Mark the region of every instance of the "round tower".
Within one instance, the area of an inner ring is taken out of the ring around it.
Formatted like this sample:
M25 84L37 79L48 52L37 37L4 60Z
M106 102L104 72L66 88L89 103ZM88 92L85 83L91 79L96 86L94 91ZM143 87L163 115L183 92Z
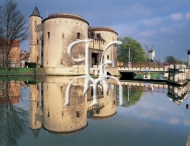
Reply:
M83 91L83 86L80 81L73 83L70 92L70 105L68 106L64 106L65 102L65 91L69 81L73 79L73 77L57 77L49 76L45 79L43 88L44 90L44 97L43 118L43 122L44 120L43 126L45 130L55 133L69 133L78 131L87 126L87 121L86 104L85 99L82 95Z
M37 7L36 5L32 13L29 17L30 17L30 62L35 63L38 65L39 63L40 65L40 56L41 58L40 51L41 53L40 49L41 45L40 40L41 34L42 36L42 30L40 34L37 28L41 23L42 25L42 17L41 17Z
M76 63L68 56L67 52L67 48L73 41L88 39L87 35L88 31L88 22L86 21L81 17L77 15L64 13L57 13L55 14L49 15L48 18L47 18L43 20L44 28L44 57L43 62L44 64L44 68L47 74L60 74L71 75L84 74L84 62L80 63ZM83 44L79 44L74 47L72 51L72 54L74 58L83 58L85 55L85 45Z
M105 27L89 27L88 32L89 30L89 38L93 39L92 40L92 42L90 44L90 48L95 49L104 50L105 46L112 41L117 41L118 33L113 30L113 29ZM114 61L114 64L116 64L117 53L117 49L116 45L113 45L105 52L104 57L104 62L108 61L106 60L110 60ZM97 64L98 66L100 62L98 60L100 60L101 56L101 53L98 54L97 59L96 59L96 52L92 50L91 53L92 58L91 61L92 66ZM93 59L94 57L95 59ZM97 63L96 61L97 60Z
M42 118L41 120L42 112L40 108L41 106L41 87L39 82L38 84L32 85L30 85L30 128L35 136L36 137L37 137L40 130L42 126Z

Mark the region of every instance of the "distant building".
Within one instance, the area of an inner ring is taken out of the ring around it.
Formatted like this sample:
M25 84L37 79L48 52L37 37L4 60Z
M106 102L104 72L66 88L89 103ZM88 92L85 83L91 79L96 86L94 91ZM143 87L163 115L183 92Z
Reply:
M25 62L30 62L30 52L26 52L26 49L24 52L20 54L20 67L24 68L25 66Z
M92 41L90 44L90 67L95 67L99 66L100 62L100 58L101 58L104 47L111 41L116 41L118 34L112 29L104 27L89 27L89 23L81 17L77 15L65 13L58 13L49 15L48 17L44 19L41 17L37 7L35 7L30 17L30 63L36 63L37 67L44 67L46 74L60 74L71 75L84 74L85 62L79 63L74 62L67 54L67 47L73 42L78 40L91 39ZM84 43L75 46L72 51L73 57L76 58L82 58L86 55L84 51L85 45ZM106 52L104 56L104 62L107 60L112 60L116 63L116 53L117 51L116 46L111 46Z
M18 40L15 40L13 43L12 47L10 51L9 58L9 67L20 67L20 44ZM0 67L4 67L5 65L6 57L5 50L4 46L5 46L3 43L3 41L0 41Z
M9 81L0 81L0 104L19 104L20 96L20 84L19 82Z

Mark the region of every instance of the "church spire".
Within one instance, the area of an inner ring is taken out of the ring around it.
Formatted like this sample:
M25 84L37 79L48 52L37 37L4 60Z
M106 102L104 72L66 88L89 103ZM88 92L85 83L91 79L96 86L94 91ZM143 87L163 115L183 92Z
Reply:
M43 18L40 16L40 14L38 10L37 5L36 5L31 15L29 16L35 16Z

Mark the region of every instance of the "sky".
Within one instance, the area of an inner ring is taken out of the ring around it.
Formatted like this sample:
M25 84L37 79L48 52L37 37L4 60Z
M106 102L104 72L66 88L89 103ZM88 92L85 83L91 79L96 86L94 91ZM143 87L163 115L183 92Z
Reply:
M174 56L174 57L184 61L188 61L187 49L190 49L190 0L79 0L67 0L69 1L61 0L21 0L15 0L18 4L18 8L22 13L26 15L27 20L29 25L29 18L35 6L37 5L40 15L44 18L51 14L61 12L75 14L82 16L85 20L89 22L89 26L103 26L108 27L114 29L118 33L118 37L123 37L128 36L138 41L146 51L145 43L149 49L154 45L154 49L156 53L156 58L163 62L166 56ZM29 40L27 40L21 44L21 50L29 50Z

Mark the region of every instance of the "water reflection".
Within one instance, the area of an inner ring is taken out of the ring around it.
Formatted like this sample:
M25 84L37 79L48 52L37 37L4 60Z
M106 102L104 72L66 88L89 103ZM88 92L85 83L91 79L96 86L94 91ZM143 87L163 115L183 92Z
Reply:
M70 106L64 106L65 102L65 91L68 84L74 77L56 77L48 76L41 82L28 82L28 85L23 82L19 82L1 81L0 84L0 113L1 119L6 119L0 121L0 126L1 134L0 143L8 145L16 145L19 138L25 133L27 120L26 118L27 114L25 110L18 106L18 104L20 101L20 84L24 87L30 86L30 124L29 126L35 137L38 137L41 129L53 134L62 135L74 134L77 132L79 132L87 126L88 126L88 118L92 119L108 119L116 114L117 94L117 85L113 82L109 81L109 89L108 94L104 93L103 86L99 83L97 93L98 101L99 105L94 106L90 106L92 102L93 98L93 93L94 91L91 85L84 97L83 94L84 86L84 80L82 79L75 80L71 87L70 100ZM180 87L171 85L163 84L136 82L123 82L124 96L124 106L127 107L137 104L140 99L147 94L154 96L155 92L158 93L164 93L176 103L180 105L188 96L189 90L188 85Z
M106 119L113 116L116 112L116 93L117 85L111 82L109 84L109 89L108 94L104 93L103 86L99 83L97 93L98 101L99 105L91 106L93 98L93 89L92 84L89 88L84 97L83 95L84 83L84 79L77 79L72 85L70 93L70 106L64 106L65 100L65 94L66 88L68 84L74 77L54 77L50 76L45 78L43 82L32 85L30 85L30 127L36 137L37 137L41 128L42 128L51 133L56 134L63 135L75 133L83 129L88 125L87 118L96 119ZM158 84L130 82L125 82L125 85L123 85L124 91L124 106L127 107L134 105L139 101L141 97L150 92L153 97L155 92L160 93L166 92L168 96L170 95L176 95L176 89L179 96L183 94L179 90L184 92L187 96L187 90L186 86L182 87L177 87L172 85L162 84ZM182 96L184 100L186 96ZM174 88L175 90L170 90Z
M17 145L17 141L21 136L25 134L25 131L27 127L26 125L27 123L27 115L28 115L27 111L22 108L18 106L20 98L20 83L18 82L4 81L0 81L0 125L0 144L11 145Z
M158 93L166 93L170 100L179 105L188 97L189 92L188 88L190 88L190 83L183 86L178 86L170 84L162 83L156 84L158 83L153 83L135 82L125 82L121 84L123 84L124 92L124 106L127 107L131 106L135 104L139 101L141 97L147 95L145 94L150 93L153 97L155 92ZM187 107L186 107L187 109L189 108ZM186 106L188 106L187 104Z
M176 86L168 85L168 91L167 95L170 99L172 101L179 105L188 97L187 85L185 86Z
M78 132L79 131L87 126L87 117L94 118L99 118L103 119L112 116L116 113L116 86L112 84L108 85L110 86L107 96L104 92L103 94L103 89L102 85L98 85L97 95L98 97L98 101L99 105L95 106L90 106L92 102L93 90L91 85L85 96L83 96L84 80L82 79L75 80L75 81L72 85L70 93L70 106L64 106L65 100L65 94L66 88L68 84L74 77L56 77L48 76L42 83L38 83L34 85L30 85L30 127L37 138L39 131L42 126L46 130L52 133L59 134L70 134L74 132Z

